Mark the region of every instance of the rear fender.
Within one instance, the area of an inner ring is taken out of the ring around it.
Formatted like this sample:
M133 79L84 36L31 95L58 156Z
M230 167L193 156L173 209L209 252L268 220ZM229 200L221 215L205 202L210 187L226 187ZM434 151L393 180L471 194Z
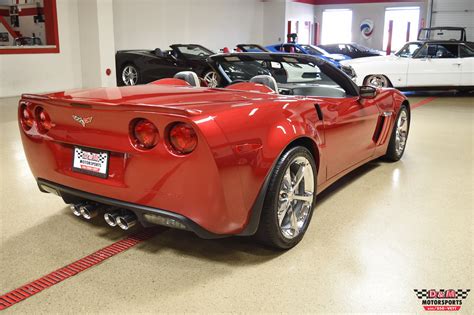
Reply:
M221 115L215 119L222 129L235 156L237 173L241 180L244 208L248 215L246 224L240 235L253 235L258 227L261 210L269 181L274 167L282 154L299 140L304 138L313 148L312 153L316 155L315 160L320 161L319 148L322 142L323 124L318 118L313 102L303 101L296 102L282 102L276 101L265 104L241 107L228 114ZM224 189L235 189L230 186ZM282 110L277 110L278 106Z

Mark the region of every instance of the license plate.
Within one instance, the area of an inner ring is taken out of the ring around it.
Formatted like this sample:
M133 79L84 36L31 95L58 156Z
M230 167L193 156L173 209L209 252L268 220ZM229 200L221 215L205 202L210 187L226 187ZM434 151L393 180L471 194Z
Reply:
M73 155L73 171L103 178L108 178L108 172L109 152L94 149L75 147Z

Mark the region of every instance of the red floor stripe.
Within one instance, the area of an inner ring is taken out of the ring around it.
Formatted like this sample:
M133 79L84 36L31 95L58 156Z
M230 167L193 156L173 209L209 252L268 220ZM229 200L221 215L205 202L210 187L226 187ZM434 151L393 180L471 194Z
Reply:
M422 100L416 103L411 105L411 109L414 109L421 106L426 104L436 99L436 97L429 97L427 98Z
M92 254L78 260L47 275L0 296L0 311L20 302L39 292L63 281L73 276L102 262L107 259L120 253L156 235L157 231L156 229L146 229L112 244Z

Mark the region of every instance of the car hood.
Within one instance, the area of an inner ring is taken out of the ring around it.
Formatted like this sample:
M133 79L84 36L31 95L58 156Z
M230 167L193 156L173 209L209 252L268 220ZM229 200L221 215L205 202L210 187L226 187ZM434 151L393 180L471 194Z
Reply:
M351 59L347 56L342 54L327 54L329 55L325 55L325 56L337 61L346 60Z
M394 60L398 59L398 57L394 55L391 55L387 56L379 56L367 57L359 58L348 60L341 61L341 64L346 65L353 65L369 63L380 62L390 62Z

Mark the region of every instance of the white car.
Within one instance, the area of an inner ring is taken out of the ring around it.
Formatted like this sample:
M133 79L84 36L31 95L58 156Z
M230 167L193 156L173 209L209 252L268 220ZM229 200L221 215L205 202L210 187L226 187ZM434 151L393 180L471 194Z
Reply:
M424 89L428 88L445 89L474 90L474 42L461 41L417 41L408 43L393 55L387 56L360 58L340 62L346 69L351 68L356 77L355 81L359 86L368 85L379 87L394 87L400 89Z

